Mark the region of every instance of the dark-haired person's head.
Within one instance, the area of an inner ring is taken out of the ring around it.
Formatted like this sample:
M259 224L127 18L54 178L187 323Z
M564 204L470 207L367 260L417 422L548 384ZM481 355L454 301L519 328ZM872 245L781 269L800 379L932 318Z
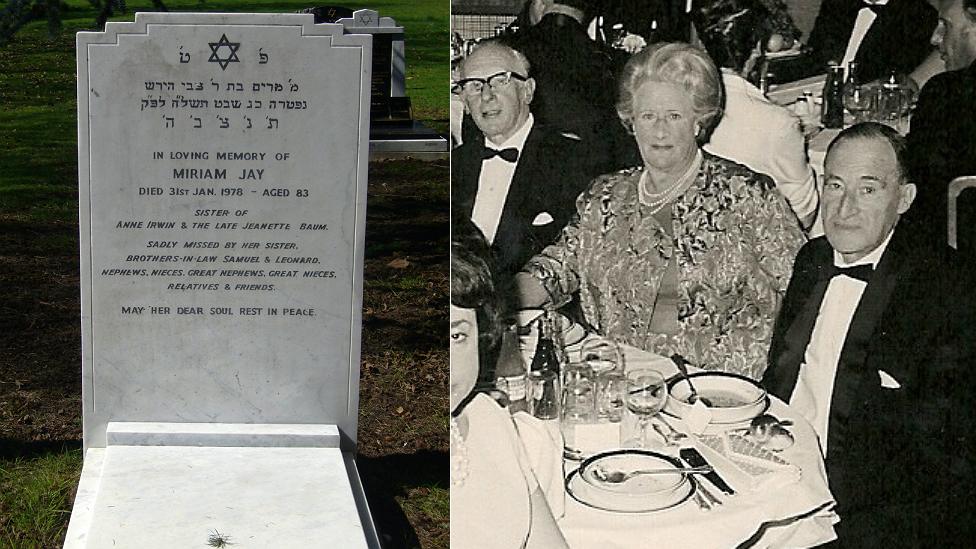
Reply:
M750 61L754 60L758 51L757 46L768 41L772 33L772 28L770 24L771 15L768 9L758 0L719 0L703 4L693 12L692 16L696 32L703 46L718 67L731 69L739 73L749 70Z
M561 13L572 16L580 22L585 23L592 8L590 0L526 0L526 10L531 24L536 25L547 13Z
M494 347L500 337L502 328L500 305L490 266L490 252L485 238L470 220L458 219L452 223L451 264L450 347L451 373L450 397L451 411L455 410L473 389L477 381L479 372L479 347Z
M916 186L909 181L906 170L905 139L895 130L879 123L867 122L846 128L833 140L827 150L825 162L824 187L821 208L825 234L832 247L849 263L863 258L882 244L911 205L916 195Z
M948 70L957 70L966 68L976 61L976 0L932 0L932 3L939 13L939 23L931 39L932 44L938 47L941 56Z

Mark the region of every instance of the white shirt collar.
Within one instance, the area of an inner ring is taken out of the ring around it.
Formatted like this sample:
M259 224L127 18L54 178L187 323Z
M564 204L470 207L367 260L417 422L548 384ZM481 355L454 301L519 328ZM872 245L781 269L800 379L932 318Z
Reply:
M862 258L851 263L845 263L840 253L834 250L834 265L838 267L850 267L868 264L875 268L883 255L886 248L894 232L894 227L880 245Z
M520 153L534 123L534 116L530 113L527 119L519 129L511 136L503 142L498 145L485 136L485 145L500 150L508 148L516 148Z

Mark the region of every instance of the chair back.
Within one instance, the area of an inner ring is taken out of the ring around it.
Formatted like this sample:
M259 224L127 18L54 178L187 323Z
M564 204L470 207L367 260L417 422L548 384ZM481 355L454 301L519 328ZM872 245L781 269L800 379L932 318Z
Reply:
M958 239L958 197L965 189L972 188L976 188L976 176L962 176L956 178L951 181L948 187L947 212L947 231L948 245L957 250L959 246Z

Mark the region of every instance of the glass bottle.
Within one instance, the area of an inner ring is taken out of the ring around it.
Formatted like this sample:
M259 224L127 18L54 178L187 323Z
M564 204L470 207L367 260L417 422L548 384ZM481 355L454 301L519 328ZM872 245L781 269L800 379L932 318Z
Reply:
M541 419L558 419L560 404L560 361L557 353L556 337L560 332L555 328L550 313L545 313L538 321L538 329L539 337L529 370L530 406L532 415Z
M560 369L559 353L557 351L557 340L561 334L561 330L554 321L552 313L546 312L540 317L539 324L539 338L536 346L536 350L530 365L530 371L554 370L558 373Z
M844 83L843 79L844 75L844 70L842 66L835 64L831 64L823 90L821 120L822 123L825 128L843 128L844 119L844 114L843 93Z

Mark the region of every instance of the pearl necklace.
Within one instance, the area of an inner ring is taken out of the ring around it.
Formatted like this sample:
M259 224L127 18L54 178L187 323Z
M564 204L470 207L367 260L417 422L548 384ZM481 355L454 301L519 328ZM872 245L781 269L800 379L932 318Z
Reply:
M639 183L640 191L640 202L651 209L651 215L655 214L687 189L693 182L696 175L701 164L702 159L701 152L697 151L695 159L684 174L677 178L672 186L660 193L653 193L648 190L649 176L649 172L646 168L642 174Z
M468 475L469 471L469 465L468 450L461 433L456 419L452 416L450 419L450 461L451 463L450 476L452 486L463 486Z

